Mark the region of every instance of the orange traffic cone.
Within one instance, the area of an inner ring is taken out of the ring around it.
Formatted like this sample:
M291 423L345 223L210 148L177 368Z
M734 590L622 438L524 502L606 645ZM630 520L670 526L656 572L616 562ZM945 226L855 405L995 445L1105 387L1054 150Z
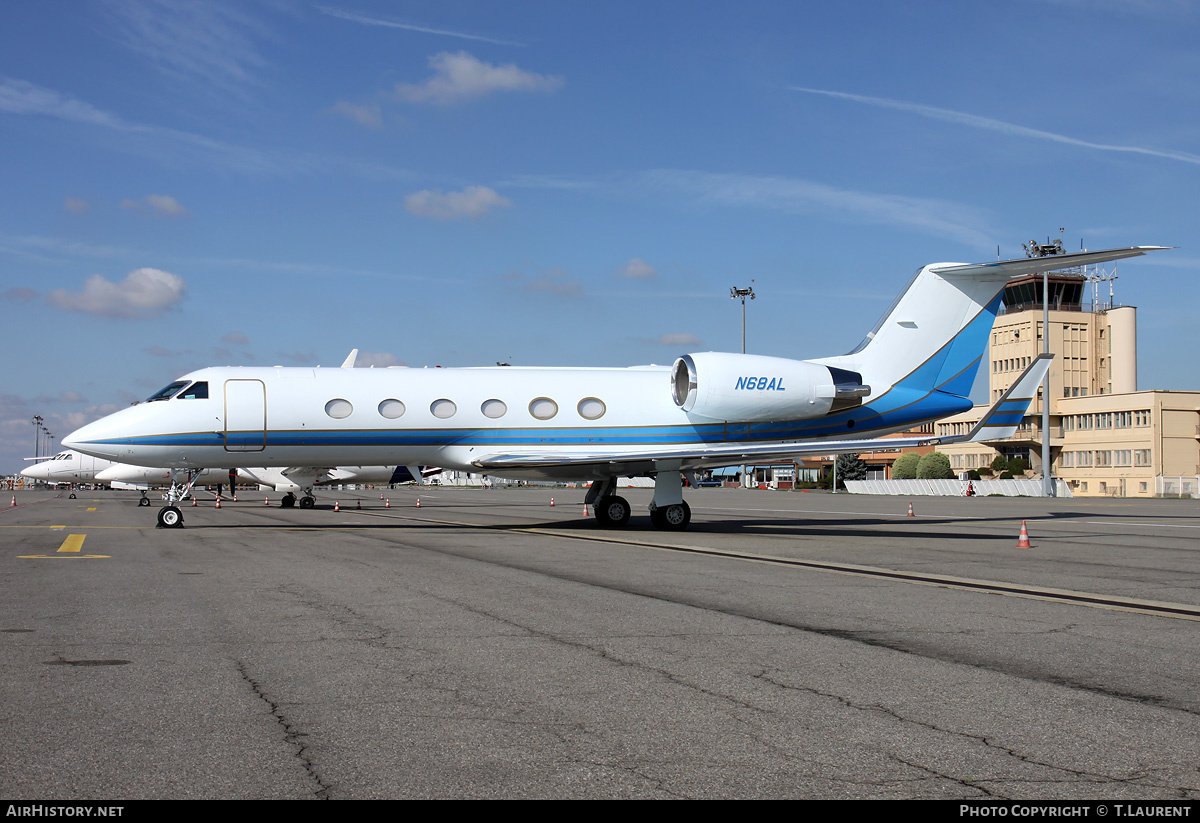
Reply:
M914 505L910 502L908 507L908 511L907 516L910 517L915 517L913 506Z
M339 513L340 509L340 501L335 501L334 511Z
M265 496L264 499L264 506L268 506L270 505L269 498L270 497Z
M17 505L15 495L12 498L11 502L11 506L14 507Z
M1026 525L1026 523L1023 519L1018 542L1016 548L1021 549L1028 549L1032 548L1030 543Z
M583 508L583 516L588 518L589 514L588 507L585 501Z
M421 506L420 498L418 497L417 496L416 503L416 508L420 508Z
M553 497L551 497L550 504L551 508L555 506L555 501Z
M198 506L197 499L193 494L193 501L192 506L194 507Z
M388 499L385 499L385 508L390 508L390 498L386 498Z
M221 507L221 498L218 496L216 499L215 508L220 509Z

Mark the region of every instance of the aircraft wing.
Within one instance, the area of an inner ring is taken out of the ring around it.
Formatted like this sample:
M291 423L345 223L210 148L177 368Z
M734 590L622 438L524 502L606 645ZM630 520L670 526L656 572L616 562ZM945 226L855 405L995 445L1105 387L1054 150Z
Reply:
M899 450L905 448L987 440L1011 436L1025 414L1053 358L1052 354L1038 355L1014 383L988 410L974 427L964 435L940 437L933 435L893 438L874 438L854 440L776 441L761 443L737 443L684 447L662 447L631 451L626 448L587 452L504 454L485 455L474 461L474 465L486 471L501 473L505 470L564 468L590 471L597 474L618 474L648 472L660 470L690 470L778 460L791 460L813 455Z

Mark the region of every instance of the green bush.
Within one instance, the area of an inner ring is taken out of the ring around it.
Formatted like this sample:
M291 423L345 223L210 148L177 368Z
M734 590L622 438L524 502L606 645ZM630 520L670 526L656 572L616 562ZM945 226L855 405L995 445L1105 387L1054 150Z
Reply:
M942 453L935 451L921 458L918 466L917 479L953 479L955 475L951 468L949 457Z
M921 455L912 452L903 454L893 463L891 475L892 479L904 480L909 479L915 479L917 476L917 470L921 459Z

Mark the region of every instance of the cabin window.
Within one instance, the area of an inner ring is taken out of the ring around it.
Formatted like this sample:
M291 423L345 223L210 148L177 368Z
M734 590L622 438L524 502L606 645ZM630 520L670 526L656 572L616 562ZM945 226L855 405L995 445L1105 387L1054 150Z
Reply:
M589 397L581 400L578 405L578 412L581 417L590 420L594 420L603 416L606 411L606 407L603 401L594 397Z
M541 397L533 400L529 405L530 414L534 417L541 420L547 420L553 418L558 412L558 404L553 400L546 397Z
M150 402L162 400L167 400L171 398L183 388L188 385L188 381L175 381L149 397L146 402Z
M438 399L433 402L430 407L431 414L440 419L447 419L455 415L457 411L457 407L455 403L448 399Z
M209 396L209 385L207 381L197 381L178 395L176 399L207 399Z
M386 399L378 405L378 411L381 416L388 419L396 419L402 416L406 410L405 404L397 399Z
M343 419L348 417L353 411L353 405L348 401L340 398L331 400L325 405L325 410L328 416L337 419Z
M481 406L482 413L487 417L493 419L497 419L505 415L507 411L507 407L505 403L498 399L487 399Z

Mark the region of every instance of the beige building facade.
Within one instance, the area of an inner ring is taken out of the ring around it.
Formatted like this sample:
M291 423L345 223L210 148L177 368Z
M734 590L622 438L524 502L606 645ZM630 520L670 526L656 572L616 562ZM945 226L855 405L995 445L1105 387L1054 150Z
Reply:
M1080 275L1050 275L1049 350L1056 355L1049 372L1049 397L1043 399L1041 390L1013 436L985 443L964 443L938 447L951 458L952 468L961 473L989 467L997 456L1026 458L1035 476L1042 473L1042 402L1048 399L1050 415L1050 455L1052 475L1068 483L1074 495L1148 497L1200 491L1200 391L1137 391L1136 308L1087 306L1082 299L1088 280ZM989 404L1002 395L1043 348L1044 334L1040 276L1016 280L1006 288L1004 312L996 318L985 368L989 370ZM966 433L987 409L979 405L970 411L937 422L939 436Z

